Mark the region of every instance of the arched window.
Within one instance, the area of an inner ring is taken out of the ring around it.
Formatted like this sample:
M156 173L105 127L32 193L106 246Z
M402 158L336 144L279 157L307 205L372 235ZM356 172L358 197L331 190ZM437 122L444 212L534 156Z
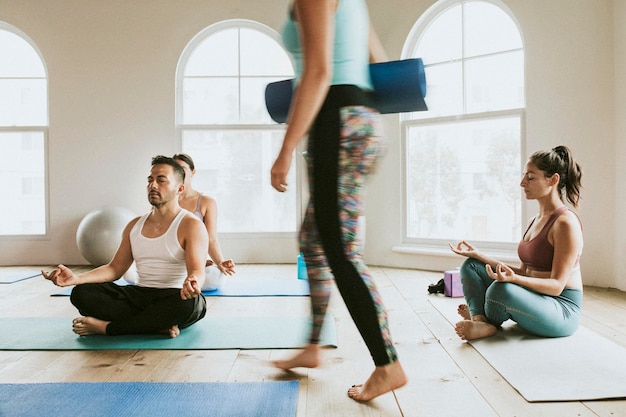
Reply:
M295 232L298 224L298 194L279 194L270 185L270 169L282 143L285 128L271 120L265 107L264 90L269 82L293 77L293 65L280 43L277 33L264 25L246 20L229 20L212 25L201 32L188 44L180 59L177 77L177 125L181 140L181 149L194 159L197 173L194 179L194 187L216 198L219 204L219 228L222 233ZM296 184L296 169L292 169L289 180L291 184Z
M45 159L48 118L47 75L44 63L34 43L23 33L13 26L0 22L0 149L2 149L3 162L0 166L0 186L4 195L0 202L0 236L33 235L46 235L46 183L45 178L46 168Z
M415 24L404 47L403 57L421 57L425 63L428 111L401 115L401 123L405 160L405 243L436 245L463 239L480 242L483 247L510 248L520 239L522 214L521 191L519 186L524 138L524 53L521 34L509 10L498 0L477 1L442 0L432 7Z

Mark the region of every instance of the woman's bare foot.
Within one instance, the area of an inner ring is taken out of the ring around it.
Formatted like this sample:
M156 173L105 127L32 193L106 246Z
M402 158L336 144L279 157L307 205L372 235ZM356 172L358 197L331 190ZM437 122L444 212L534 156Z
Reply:
M457 311L460 316L465 320L471 320L470 312L469 311L469 307L466 305L468 304L460 304L458 307Z
M308 344L302 351L290 359L284 360L277 360L272 362L273 366L283 370L287 370L298 367L314 368L320 365L321 361L321 355L320 346L316 344Z
M485 337L493 336L497 331L497 327L489 323L482 321L463 320L457 323L455 327L455 331L460 338L464 340L472 340Z
M78 317L73 320L72 325L73 332L77 334L82 336L95 334L106 335L106 328L109 323L110 322L101 320L91 317Z
M394 362L384 366L377 366L366 382L363 384L352 386L348 391L348 396L354 400L364 402L369 401L376 397L403 386L408 382L408 378L399 362Z

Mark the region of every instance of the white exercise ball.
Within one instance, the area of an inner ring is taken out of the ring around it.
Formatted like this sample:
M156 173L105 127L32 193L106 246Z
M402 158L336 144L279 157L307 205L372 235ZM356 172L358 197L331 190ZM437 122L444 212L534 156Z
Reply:
M131 211L125 208L119 207L106 207L89 212L81 221L77 229L76 238L77 245L81 253L85 259L95 266L100 266L108 263L113 257L119 246L124 228L136 215Z

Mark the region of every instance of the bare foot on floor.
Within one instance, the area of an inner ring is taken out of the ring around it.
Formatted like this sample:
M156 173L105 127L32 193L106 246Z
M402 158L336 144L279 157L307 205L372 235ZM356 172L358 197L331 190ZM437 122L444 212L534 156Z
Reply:
M110 322L101 320L91 317L78 317L73 320L72 325L73 332L77 334L82 336L95 334L106 335L106 328L109 323Z
M320 365L321 361L321 354L319 345L313 344L309 344L306 348L290 359L271 361L274 367L284 370L289 370L297 367L314 368Z
M469 311L469 307L466 305L468 304L460 304L458 307L457 311L460 316L465 320L471 320L470 312Z
M168 329L163 330L160 332L158 333L170 336L172 338L173 338L177 337L180 333L179 327L177 325L173 325Z
M464 320L457 323L455 327L455 331L460 338L464 340L472 340L485 337L493 336L497 331L497 327L487 322L479 321Z
M400 363L394 362L384 366L377 366L366 382L363 384L352 386L348 391L348 396L354 400L364 402L369 401L381 395L403 386L409 381Z

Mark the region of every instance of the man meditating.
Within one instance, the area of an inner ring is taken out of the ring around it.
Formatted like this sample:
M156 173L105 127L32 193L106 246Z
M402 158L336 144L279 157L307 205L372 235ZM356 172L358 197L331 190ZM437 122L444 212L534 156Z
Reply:
M208 245L208 237L206 229L201 221L179 205L179 196L184 190L184 170L174 159L163 156L157 156L152 159L152 167L147 180L147 193L152 209L149 213L134 219L125 227L120 245L112 260L107 264L77 276L68 268L62 265L50 273L42 271L43 277L62 287L74 285L70 299L82 316L73 320L73 331L80 335L101 334L105 335L148 334L162 333L174 338L180 334L180 330L191 325L204 317L206 310L206 301L201 291L205 275L206 249ZM136 285L119 286L113 282L122 276L134 261L136 262L138 277Z

